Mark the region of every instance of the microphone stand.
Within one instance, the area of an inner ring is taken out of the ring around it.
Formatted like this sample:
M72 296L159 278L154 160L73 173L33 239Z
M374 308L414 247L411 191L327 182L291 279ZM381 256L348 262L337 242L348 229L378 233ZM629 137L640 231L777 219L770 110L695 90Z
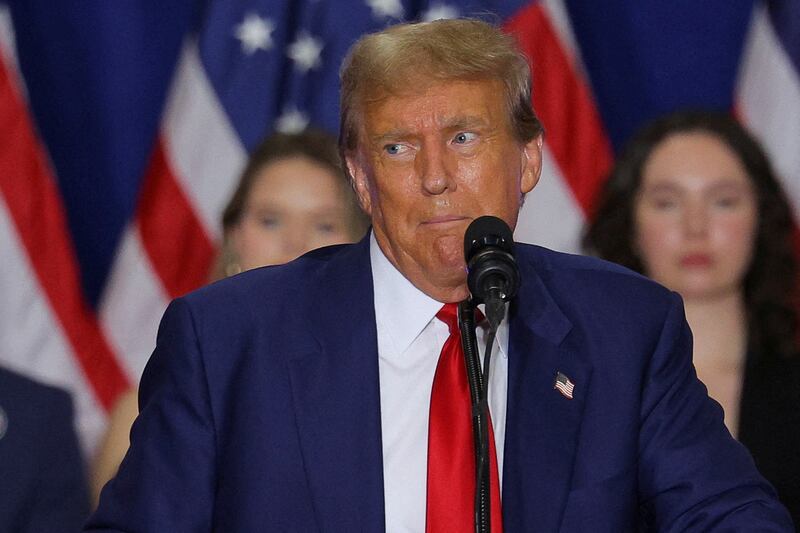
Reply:
M459 325L471 397L476 480L474 520L476 533L489 533L491 529L490 516L490 483L488 449L489 433L488 429L489 417L487 395L488 384L486 380L488 376L488 365L486 365L486 372L482 372L476 337L475 326L475 306L472 300L467 299L459 303L458 312ZM489 357L490 345L485 356Z

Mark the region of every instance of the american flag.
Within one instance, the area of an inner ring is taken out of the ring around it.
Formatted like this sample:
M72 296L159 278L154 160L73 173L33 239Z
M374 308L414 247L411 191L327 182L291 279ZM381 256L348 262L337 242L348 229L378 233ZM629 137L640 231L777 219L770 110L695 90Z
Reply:
M0 296L0 364L73 391L85 451L91 454L117 395L136 383L154 343L157 322L169 300L205 283L220 235L219 216L250 148L272 129L295 130L311 122L336 132L338 121L338 65L356 36L398 21L487 14L517 36L533 62L535 107L547 128L544 177L525 204L515 238L577 252L580 231L615 152L636 127L664 112L689 105L736 110L763 140L785 182L796 207L800 207L800 8L798 0L670 0L607 0L601 3L564 0L433 0L171 0L167 2L0 0Z
M564 374L560 372L557 372L554 384L554 389L559 390L563 396L572 400L575 386L573 382Z

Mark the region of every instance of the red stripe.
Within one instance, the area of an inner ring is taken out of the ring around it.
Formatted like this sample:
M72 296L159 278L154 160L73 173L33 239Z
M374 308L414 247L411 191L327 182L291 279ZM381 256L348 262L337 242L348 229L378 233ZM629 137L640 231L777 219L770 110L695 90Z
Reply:
M71 344L74 353L100 404L108 411L119 393L130 388L128 380L100 329L97 318L83 297L76 259L68 233L65 212L44 149L38 141L26 107L16 89L16 80L0 57L0 127L4 133L4 139L0 146L0 188L19 236L25 248L40 286Z
M191 204L178 182L167 159L163 139L158 139L145 177L142 193L137 211L137 221L144 246L154 269L160 278L168 295L172 298L180 296L205 284L208 280L215 253L215 248L206 233Z
M505 29L516 36L522 49L531 60L533 76L533 106L546 128L546 141L556 160L578 203L589 217L601 186L611 167L613 156L610 142L603 128L599 114L588 87L582 77L574 69L541 3L537 2L521 10L506 23Z

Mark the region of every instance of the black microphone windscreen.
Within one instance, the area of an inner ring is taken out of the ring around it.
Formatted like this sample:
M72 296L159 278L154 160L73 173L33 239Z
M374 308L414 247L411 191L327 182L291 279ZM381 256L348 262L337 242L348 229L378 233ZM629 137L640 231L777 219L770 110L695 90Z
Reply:
M513 253L513 235L511 230L507 224L502 220L493 216L481 216L470 223L465 233L464 246L465 258L468 263L471 258L478 250L487 245L495 246L508 253Z

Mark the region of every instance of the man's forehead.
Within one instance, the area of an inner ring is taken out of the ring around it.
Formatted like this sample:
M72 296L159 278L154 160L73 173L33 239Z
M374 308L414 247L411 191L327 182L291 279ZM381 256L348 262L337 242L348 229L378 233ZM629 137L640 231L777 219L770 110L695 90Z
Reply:
M503 121L506 114L504 95L501 82L494 80L457 80L450 82L429 83L427 86L399 91L385 92L379 97L373 97L365 102L364 125L370 137L401 133L422 128L486 127L499 120Z

